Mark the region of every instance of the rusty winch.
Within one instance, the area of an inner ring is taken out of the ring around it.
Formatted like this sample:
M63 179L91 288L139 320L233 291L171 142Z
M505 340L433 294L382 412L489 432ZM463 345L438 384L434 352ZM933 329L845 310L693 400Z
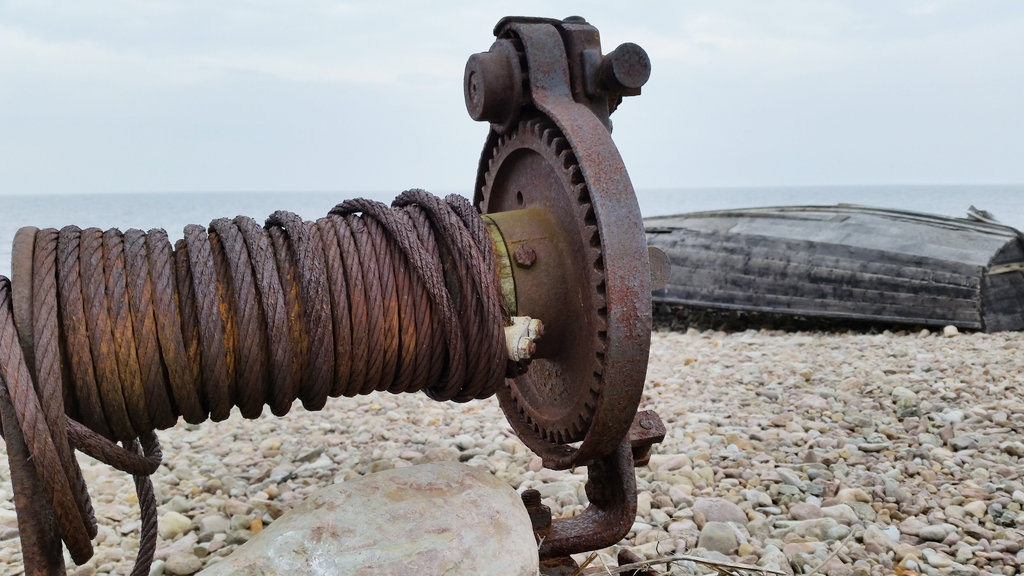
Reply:
M627 535L636 514L635 464L645 462L650 446L662 439L666 430L654 412L637 412L645 378L651 328L651 270L642 222L631 182L611 137L609 117L625 96L638 95L651 70L646 52L630 43L602 55L598 30L579 17L563 19L502 18L489 51L470 56L465 75L465 101L471 118L491 123L477 172L472 204L456 195L443 200L416 189L401 194L390 207L361 199L344 202L315 223L278 211L262 226L247 218L213 220L209 227L189 226L173 248L163 231L22 228L15 239L11 281L0 279L0 401L27 575L62 573L64 544L76 563L89 559L97 527L74 453L76 449L134 475L143 517L140 553L134 574L147 574L156 544L156 505L149 476L161 462L155 431L185 421L223 420L235 406L247 419L259 416L266 404L275 415L285 414L297 398L309 410L322 409L328 397L423 390L434 399L463 402L496 394L513 431L552 469L587 466L589 507L579 516L552 520L534 493L523 494L539 540L540 557L552 566L569 564L568 555L608 547Z

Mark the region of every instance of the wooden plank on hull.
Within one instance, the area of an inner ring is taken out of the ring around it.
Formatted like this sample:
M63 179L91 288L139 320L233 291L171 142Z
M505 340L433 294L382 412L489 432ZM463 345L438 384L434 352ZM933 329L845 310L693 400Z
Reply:
M1014 270L1019 263L1024 268L1024 238L1018 230L997 224L923 214L846 205L835 207L789 207L710 212L646 219L648 243L664 250L672 267L666 288L653 294L654 301L704 307L928 325L954 324L962 328L993 330L1024 330L1024 272Z

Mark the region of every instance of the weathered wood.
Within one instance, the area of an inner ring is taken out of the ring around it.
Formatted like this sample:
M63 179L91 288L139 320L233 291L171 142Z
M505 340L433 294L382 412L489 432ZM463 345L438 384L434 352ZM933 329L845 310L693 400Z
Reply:
M1013 270L1018 263L1024 263L1024 243L1019 231L996 224L905 212L842 205L835 207L786 207L698 213L647 219L648 242L666 252L672 267L666 289L652 293L655 301L705 307L929 325L948 325L992 331L1024 329L1024 271Z
M761 263L770 267L774 261L787 265L804 263L824 274L833 273L856 280L863 276L902 287L908 282L931 286L936 284L975 291L979 288L980 267L959 265L951 266L946 262L930 259L911 259L878 251L866 251L842 254L834 246L801 244L793 241L778 241L767 237L737 238L724 234L709 234L687 231L685 243L654 237L655 243L669 254L680 253L685 254L685 261L712 264L726 263L730 266L752 266ZM651 243L653 235L647 235Z
M984 280L982 308L984 313L986 331L993 332L1011 330L1020 330L1024 323L1024 291L1021 287L1022 282L1018 278L1023 274L1018 272L1009 274L987 275Z

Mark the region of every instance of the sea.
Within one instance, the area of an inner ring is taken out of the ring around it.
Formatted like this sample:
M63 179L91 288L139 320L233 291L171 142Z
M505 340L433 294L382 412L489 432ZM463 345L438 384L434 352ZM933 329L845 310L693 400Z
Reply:
M12 241L17 230L24 226L60 228L72 224L81 227L116 228L165 229L173 244L187 224L207 225L211 220L222 217L249 216L261 223L275 210L289 210L310 221L325 215L332 207L348 198L362 197L389 203L397 193L260 192L256 193L235 192L189 193L102 194L7 196L0 197L3 207L0 218L0 275L9 276ZM637 191L637 198L643 217L722 209L793 205L824 205L849 204L916 211L947 216L964 217L971 206L987 211L1004 224L1024 230L1024 185L921 186L839 186L643 189Z

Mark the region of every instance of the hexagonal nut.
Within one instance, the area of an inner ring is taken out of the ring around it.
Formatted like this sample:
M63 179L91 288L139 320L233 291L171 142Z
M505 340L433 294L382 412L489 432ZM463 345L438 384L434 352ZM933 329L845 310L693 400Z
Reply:
M537 256L535 249L526 244L522 244L514 251L514 259L518 266L525 268L529 268L535 263Z

